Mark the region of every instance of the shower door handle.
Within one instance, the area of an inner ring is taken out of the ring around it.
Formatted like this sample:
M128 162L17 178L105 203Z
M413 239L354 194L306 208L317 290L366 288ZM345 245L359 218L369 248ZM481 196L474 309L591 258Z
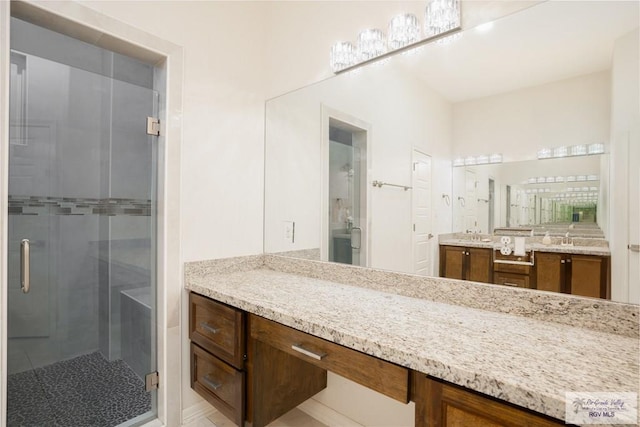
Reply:
M28 293L30 290L30 243L29 239L23 239L21 242L21 289L23 293Z
M361 249L362 231L363 230L359 227L352 227L351 234L350 244L352 249L357 250ZM357 246L354 245L354 233L357 229L358 235Z

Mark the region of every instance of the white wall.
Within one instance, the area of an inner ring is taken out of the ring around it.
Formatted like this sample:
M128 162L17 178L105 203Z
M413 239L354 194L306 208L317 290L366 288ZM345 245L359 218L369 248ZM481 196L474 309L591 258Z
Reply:
M264 76L258 72L264 62L264 26L263 21L266 5L260 2L193 2L171 1L154 2L136 1L89 1L86 5L184 47L184 81L182 173L182 261L198 260L259 253L262 249L262 197Z
M450 193L450 104L418 80L405 75L404 71L383 65L351 75L344 75L267 102L267 149L265 219L265 251L270 252L316 248L320 247L321 201L319 197L323 172L320 167L322 130L319 118L322 104L371 125L368 153L372 160L369 179L410 186L412 177L412 152L414 148L432 156L435 196L432 202L436 215L433 234L448 232L450 225L443 219L450 216L450 207L442 205L441 192ZM391 187L375 188L369 185L366 189L371 200L370 229L372 234L370 251L371 267L412 272L411 192ZM282 223L287 220L296 221L296 241L293 245L285 243L282 237Z
M611 206L616 206L611 211L610 220L612 260L612 299L618 301L627 301L640 303L640 254L627 250L627 244L640 244L640 214L638 207L640 196L640 179L638 174L640 169L640 104L638 99L640 91L638 79L640 49L639 45L640 31L637 30L620 38L615 45L612 63L611 172L610 178Z
M516 161L536 159L539 148L600 142L608 143L609 137L611 100L610 95L610 71L604 71L497 95L453 104L453 148L454 158L482 154L502 153L505 163L499 165L501 177L496 183L496 212L500 217L495 226L506 226L506 211L503 193L507 184L517 184L530 177L593 173L602 176L606 185L608 168L602 169L598 166L609 158L574 158L526 162ZM458 176L454 180L454 231L463 231L461 211L456 198L464 192L463 178ZM474 170L482 175L479 198L486 199L484 185L496 166L473 166ZM609 205L601 202L598 209L607 219ZM519 214L512 212L512 219L518 214L520 225L529 222ZM481 230L486 231L486 219L480 214ZM480 202L477 208L484 210L487 204ZM454 173L459 173L466 168L455 168ZM511 204L517 204L514 197Z
M535 159L540 148L559 146L608 142L609 138L610 94L610 76L608 71L605 71L497 95L454 104L453 153L455 157L482 154L503 153L504 162Z

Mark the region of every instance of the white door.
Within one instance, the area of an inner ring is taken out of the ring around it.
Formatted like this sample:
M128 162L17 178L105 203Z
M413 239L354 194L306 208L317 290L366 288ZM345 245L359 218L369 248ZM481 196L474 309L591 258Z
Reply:
M413 166L412 185L413 189L412 198L413 226L413 267L414 273L422 275L428 275L432 274L431 251L431 240L432 236L431 219L431 157L414 149L413 154Z
M477 229L478 221L478 203L477 188L478 184L475 172L466 169L465 174L465 195L464 199L459 201L464 209L464 231L472 232Z

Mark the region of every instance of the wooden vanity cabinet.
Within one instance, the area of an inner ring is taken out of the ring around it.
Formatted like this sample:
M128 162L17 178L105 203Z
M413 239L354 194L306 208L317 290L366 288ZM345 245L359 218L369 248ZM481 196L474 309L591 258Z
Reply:
M610 298L609 266L610 258L602 256L554 253L538 252L536 256L536 275L537 289L558 292L569 293L575 295L599 298Z
M458 246L450 246L440 245L440 277L443 277L462 280L467 280L486 283L492 283L493 279L492 252L489 248L470 248Z
M327 384L327 371L333 372L404 403L415 401L415 427L447 427L470 426L478 427L517 426L543 427L565 425L561 422L500 400L426 375L283 325L196 294L189 293L189 329L191 341L191 387L238 426L249 427L264 427L325 388Z
M496 249L494 254L495 260L493 264L493 283L508 286L524 288L535 288L535 276L532 277L532 271L533 267L529 264L533 261L535 255L531 252L527 252L526 255L520 256L512 254L508 255L503 255Z
M190 292L189 297L189 336L191 340L191 387L222 413L240 426L245 418L245 375L244 364L246 353L245 313L237 309Z
M460 427L464 426L485 427L518 427L522 426L535 427L566 426L566 424L560 421L470 390L433 378L413 370L412 375L412 399L415 403L415 427Z

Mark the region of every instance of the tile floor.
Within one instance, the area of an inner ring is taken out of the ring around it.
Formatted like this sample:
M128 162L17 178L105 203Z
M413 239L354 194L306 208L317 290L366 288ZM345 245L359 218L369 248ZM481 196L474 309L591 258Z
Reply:
M151 398L144 388L144 382L121 360L109 362L100 353L96 352L29 371L8 375L7 426L15 427L112 427L151 410Z
M268 427L329 427L296 408L269 424ZM219 412L215 412L207 417L192 422L183 426L184 427L236 427L234 423Z

